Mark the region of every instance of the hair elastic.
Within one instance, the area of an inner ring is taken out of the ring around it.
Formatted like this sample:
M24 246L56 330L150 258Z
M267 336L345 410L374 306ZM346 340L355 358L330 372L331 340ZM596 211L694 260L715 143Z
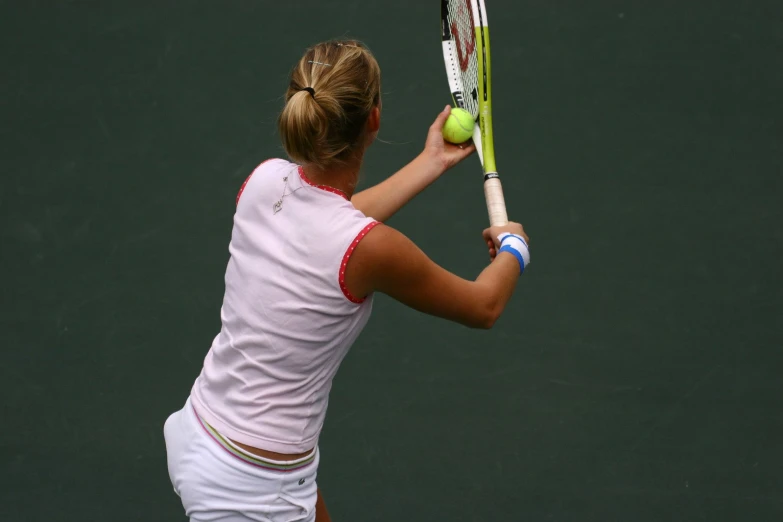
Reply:
M315 90L311 87L306 87L300 90L309 92L312 98L314 99L315 97Z

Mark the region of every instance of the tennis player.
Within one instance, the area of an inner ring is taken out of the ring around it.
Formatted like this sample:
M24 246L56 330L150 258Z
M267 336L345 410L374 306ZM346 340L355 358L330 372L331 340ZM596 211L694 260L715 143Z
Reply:
M504 309L529 259L528 239L520 224L488 229L483 233L492 261L475 281L465 280L436 265L406 236L382 223L447 170L474 152L474 146L445 144L441 132L450 108L441 112L429 130L423 151L407 166L377 186L355 193L364 154L378 133L381 117L381 73L375 58L361 42L331 41L309 48L293 70L278 126L289 160L272 159L256 167L238 194L221 313L221 325L183 409L169 416L164 428L170 479L191 521L220 521L327 522L329 518L316 483L319 456L318 441L325 417L332 381L343 358L368 321L374 292L382 292L417 310L476 328L490 328Z

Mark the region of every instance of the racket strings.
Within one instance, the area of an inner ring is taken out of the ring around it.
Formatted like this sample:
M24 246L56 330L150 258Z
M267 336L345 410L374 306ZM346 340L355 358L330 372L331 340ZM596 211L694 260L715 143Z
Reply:
M451 35L453 53L452 60L454 72L458 77L462 87L461 91L463 99L464 108L476 118L479 110L478 97L479 78L478 63L478 48L475 35L475 23L471 9L470 0L448 0L446 22L449 26Z

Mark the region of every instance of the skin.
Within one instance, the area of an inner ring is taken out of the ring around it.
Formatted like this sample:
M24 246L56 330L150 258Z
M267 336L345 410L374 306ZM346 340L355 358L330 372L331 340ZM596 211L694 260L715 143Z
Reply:
M331 522L331 519L327 509L322 495L320 489L318 489L318 494L315 509L316 513L315 520L317 522Z

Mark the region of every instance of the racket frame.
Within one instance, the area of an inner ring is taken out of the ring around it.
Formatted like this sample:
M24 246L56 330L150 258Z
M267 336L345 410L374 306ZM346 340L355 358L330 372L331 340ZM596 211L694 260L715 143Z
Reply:
M489 31L486 8L484 0L463 0L470 8L474 25L475 50L478 64L478 112L473 137L484 174L484 192L491 226L501 226L508 223L506 207L502 187L496 165L492 114L491 61ZM456 45L447 18L449 0L441 0L442 28L442 44L447 75L454 105L460 108L466 109L465 97L471 94L463 92L464 87L461 80Z

